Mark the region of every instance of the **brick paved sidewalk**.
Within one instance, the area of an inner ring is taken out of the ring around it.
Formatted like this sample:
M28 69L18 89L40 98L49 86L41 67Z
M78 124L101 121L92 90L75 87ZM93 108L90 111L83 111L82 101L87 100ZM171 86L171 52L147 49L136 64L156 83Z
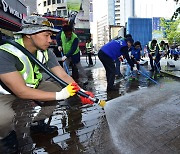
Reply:
M62 102L57 105L52 117L50 125L56 125L59 131L52 135L45 135L41 134L33 135L29 133L29 125L35 114L39 111L40 107L38 106L34 107L31 102L19 101L13 104L13 107L17 113L16 120L16 128L21 154L39 153L46 154L44 153L53 154L78 154L82 153L95 154L106 154L132 153L145 154L149 153L168 154L176 154L180 152L180 112L179 114L180 103L178 99L168 103L163 104L166 110L157 112L156 107L157 104L146 110L147 118L152 118L152 122L155 121L154 126L145 131L145 127L141 124L141 120L144 120L141 115L145 110L142 105L138 114L130 119L123 128L118 126L119 134L117 134L125 144L126 150L124 150L122 144L119 150L112 136L112 126L107 120L110 116L106 117L107 113L100 107L96 105L91 106L87 105L82 106L80 102L74 98L67 102ZM97 63L94 67L90 68L86 66L85 59L82 59L82 63L90 73L92 79L90 79L87 89L94 92L97 95L99 99L110 100L124 94L126 82L122 81L119 87L119 93L106 93L106 89L105 72L97 58ZM116 106L123 115L115 117L113 118L117 121L122 119L130 114L125 112L124 108L131 108L132 104L126 103ZM135 104L138 109L140 104ZM172 112L169 114L170 108ZM128 149L132 149L129 152ZM139 86L135 84L134 86Z

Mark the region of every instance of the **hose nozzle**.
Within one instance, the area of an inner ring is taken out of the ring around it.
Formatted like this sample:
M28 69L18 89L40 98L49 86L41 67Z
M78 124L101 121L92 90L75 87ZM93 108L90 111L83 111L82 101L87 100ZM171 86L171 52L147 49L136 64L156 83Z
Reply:
M100 106L104 108L105 104L106 106L106 101L102 100L96 99L94 102Z
M100 106L104 108L105 104L106 106L106 101L102 100L97 99L99 98L94 98L86 94L82 94L85 96L84 97L90 98L89 99ZM81 90L80 92L82 93Z

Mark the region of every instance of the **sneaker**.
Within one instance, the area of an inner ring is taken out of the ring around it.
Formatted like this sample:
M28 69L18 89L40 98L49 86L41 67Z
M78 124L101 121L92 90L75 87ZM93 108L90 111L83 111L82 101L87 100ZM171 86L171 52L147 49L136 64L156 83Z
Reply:
M30 131L30 136L34 144L35 142L37 148L38 147L49 147L49 145L53 145L52 148L53 146L56 150L58 149L59 151L60 147L58 146L57 145L57 149L53 140L53 138L58 136L58 131L55 132L50 134L43 134L41 133L35 134L31 132Z
M107 91L118 91L119 89L114 86L112 87L107 87Z
M88 67L93 67L93 64L89 64Z
M120 74L115 76L117 78L115 79L119 79L123 77L123 76L124 75Z
M17 154L18 152L18 142L16 134L16 133L14 130L10 132L8 136L7 136L1 140L0 141L0 153L9 154Z
M137 74L140 75L141 74L138 70Z
M82 83L84 84L82 85L87 85L88 83L88 81L86 81Z
M135 78L131 77L130 76L129 81L131 81Z
M51 126L45 123L44 124L44 120L36 122L34 122L32 123L30 127L30 131L33 133L41 133L50 134L55 132L59 129L55 126Z
M81 84L85 85L84 86L88 84L88 79L87 78L83 78L79 80Z
M125 76L124 79L127 80L128 80L129 76Z

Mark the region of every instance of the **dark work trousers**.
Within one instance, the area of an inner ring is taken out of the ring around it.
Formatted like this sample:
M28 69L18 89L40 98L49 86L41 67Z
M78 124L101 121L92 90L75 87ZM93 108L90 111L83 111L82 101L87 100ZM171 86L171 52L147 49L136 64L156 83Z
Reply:
M89 62L89 65L93 65L92 57L92 53L87 53Z
M160 71L161 70L160 63L160 57L161 59L160 54L157 54L155 61L156 65L155 63L155 69L156 71Z
M112 88L114 86L115 76L116 71L115 66L113 59L112 59L101 50L98 52L98 56L104 67L106 71L107 84L107 88Z
M117 59L115 60L116 68L116 75L120 76L121 75L120 68L120 63L121 63L119 59Z
M154 70L153 59L154 54L155 56L154 52L151 56L151 54L148 55L150 60L151 69Z

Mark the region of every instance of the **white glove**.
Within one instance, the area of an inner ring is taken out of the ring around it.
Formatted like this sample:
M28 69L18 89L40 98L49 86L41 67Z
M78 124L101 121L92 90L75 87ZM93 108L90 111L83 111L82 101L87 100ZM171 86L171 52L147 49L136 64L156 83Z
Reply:
M67 58L68 57L64 56L61 58L61 61L65 61Z
M62 47L60 46L58 46L58 50L61 51L62 51Z
M60 92L56 92L56 100L62 100L66 99L70 97L70 95L67 89L68 88L63 88Z
M136 71L137 69L137 67L133 67L133 70Z

